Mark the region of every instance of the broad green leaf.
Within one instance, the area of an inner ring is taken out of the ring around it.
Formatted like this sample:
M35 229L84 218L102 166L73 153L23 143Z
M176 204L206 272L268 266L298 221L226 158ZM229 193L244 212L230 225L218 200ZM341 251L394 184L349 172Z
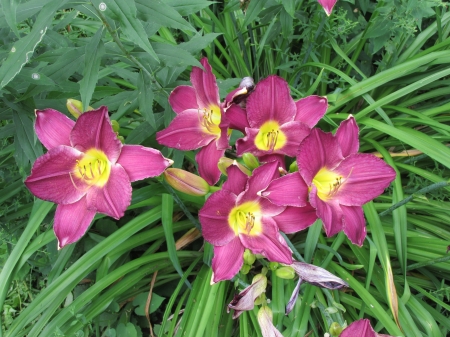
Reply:
M138 92L139 110L144 117L147 122L151 125L153 129L157 129L155 119L153 112L153 100L154 96L151 84L151 80L145 72L141 71L139 74L138 83L137 82L138 88Z
M43 154L42 147L36 143L36 138L34 130L33 123L24 110L16 110L13 114L13 119L16 129L15 140L16 148L16 152L23 152L29 162L33 163L39 156ZM22 165L25 163L21 163Z
M83 78L80 82L80 91L81 99L83 103L83 111L87 111L97 82L100 65L101 60L104 54L104 46L102 40L103 31L103 27L101 27L86 46L85 59L85 63L83 73Z
M294 18L295 10L295 0L283 0L281 2L286 12L293 18Z
M4 14L5 19L7 23L16 36L16 37L20 37L19 32L17 28L17 24L16 15L17 4L15 0L1 0L2 11Z
M158 62L159 62L158 56L155 53L149 41L141 21L137 19L137 9L134 1L124 0L106 0L102 2L99 0L93 0L93 5L101 9L106 16L116 17L121 24L121 28L123 32L128 38L131 41L137 44ZM103 7L106 3L106 8Z
M150 1L144 0L136 0L136 7L138 11L138 17L142 17L143 21L151 20L160 25L164 27L168 27L176 29L186 30L191 31L196 31L174 8L167 4L162 0L154 0Z
M179 44L179 47L186 50L187 51L192 54L195 54L204 49L214 41L218 36L223 35L220 33L208 33L204 35L197 34L189 39L189 41Z
M243 29L246 29L247 25L254 21L264 7L267 1L268 0L261 0L257 1L251 1L246 11L245 15L245 19L243 23L242 24Z
M200 67L202 67L199 61L195 58L187 51L177 46L161 43L154 43L153 45L156 53L160 59L163 64L169 67L179 67L183 66L186 67L190 65Z
M2 88L8 84L21 70L23 66L29 62L33 54L36 47L41 41L47 30L50 27L55 11L67 2L69 0L54 0L43 7L36 20L30 33L25 36L15 43L12 47L7 58L2 65L0 69L0 88Z
M140 294L136 296L132 303L136 306L135 310L134 310L137 315L141 316L145 316L145 313L148 296L148 292L145 292ZM153 292L152 295L150 304L149 313L152 313L156 311L160 306L165 299L165 298Z
M185 16L199 11L206 7L210 6L213 2L214 1L202 0L164 0L164 2L172 7L177 11L178 11L180 15Z

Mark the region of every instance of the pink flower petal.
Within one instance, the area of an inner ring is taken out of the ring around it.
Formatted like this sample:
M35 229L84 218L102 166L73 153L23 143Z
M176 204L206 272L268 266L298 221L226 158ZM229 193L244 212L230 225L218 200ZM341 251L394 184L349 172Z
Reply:
M216 78L212 72L212 69L208 62L207 58L202 58L200 61L205 70L205 71L197 67L193 67L190 77L192 83L196 93L197 101L199 108L209 108L213 106L220 106L219 90L216 82Z
M185 110L185 111L177 115L167 128L157 133L157 141L162 145L186 151L187 150L193 150L207 145L216 139L217 135L206 133L200 124L200 120L202 117L197 110Z
M246 126L245 131L245 137L241 138L236 141L236 152L238 156L242 156L242 154L248 152L253 154L256 156L261 156L267 154L267 151L262 151L257 148L255 144L255 138L259 131L259 129L253 128L247 128Z
M318 0L319 3L323 8L328 16L331 14L332 10L335 5L337 1L338 0Z
M316 208L317 212L317 216L322 220L325 230L327 236L330 237L334 235L343 230L344 226L344 214L339 203L335 200L330 200L327 202L322 201L317 195L317 191L315 187L313 187L310 194L310 200L312 205Z
M221 190L214 193L208 198L203 207L199 212L199 217L202 228L202 235L204 236L205 240L216 246L222 246L228 243L236 237L234 232L228 223L228 217L231 210L236 204L236 195L235 195L229 191Z
M340 335L340 337L356 337L354 336L363 337L378 337L378 336L371 326L369 320L367 319L360 319L362 320L355 321L346 328L344 329Z
M287 139L285 145L281 148L275 151L281 153L294 158L297 155L300 143L310 134L310 129L307 125L296 121L292 121L294 122L289 122L284 124L280 127L280 131L284 133Z
M308 186L307 186L298 172L294 172L281 177L270 182L270 184L259 194L263 197L266 198L276 205L285 206L292 206L301 207L307 205L308 195Z
M341 205L341 209L344 215L343 222L343 228L344 232L353 244L360 246L362 246L366 235L366 229L364 215L363 211L361 206L345 206Z
M294 233L305 229L312 225L317 219L316 210L309 204L303 207L293 207L289 206L281 213L273 218L276 222L278 226L281 231L287 234Z
M296 112L296 106L290 94L289 86L285 80L277 76L273 75L262 80L258 83L253 93L249 96L246 109L249 123L252 128L258 128L266 122L269 121L275 121L281 125L294 120Z
M177 86L171 93L168 100L173 110L177 114L189 109L199 109L197 102L196 94L194 88L190 86Z
M229 280L235 276L239 271L243 264L243 260L244 246L240 243L239 237L236 237L224 246L214 246L214 256L212 260L213 278L213 282L218 282L224 280Z
M334 171L342 176L342 184L337 193L333 198L339 200L339 203L347 206L362 205L382 194L384 191L395 178L396 174L395 170L381 159L371 154L357 153L345 158Z
M248 201L251 201L260 199L258 192L265 189L273 179L279 177L278 168L278 162L272 162L263 165L259 167L254 170L252 176L249 178L247 187L244 193L239 196L237 202L241 204Z
M63 145L70 146L70 138L69 140L70 133L75 124L75 122L60 112L53 109L46 109L42 110L36 110L35 115L36 113L35 130L37 135L42 144L49 150L59 145Z
M84 112L78 119L71 133L70 138L72 146L80 151L85 152L93 148L104 152L112 164L115 164L121 152L122 144L113 131L106 106L103 106L98 109Z
M238 195L245 190L247 182L249 177L244 173L241 171L237 165L231 165L227 170L228 178L225 182L222 187L222 190L227 190L231 192L236 195Z
M106 184L102 187L93 185L87 192L87 209L105 214L119 220L124 214L124 213L131 202L131 194L132 190L130 181L128 175L123 167L117 164L118 165L112 165L109 178Z
M70 204L75 202L85 195L89 187L81 180L76 177L74 173L76 168L76 161L82 158L84 154L77 150L67 146L62 145L51 149L45 154L36 160L32 168L31 175L25 180L25 184L30 191L36 196L41 199L51 201L58 204Z
M215 141L213 141L199 150L195 157L198 164L199 175L208 182L209 185L215 185L218 181L220 177L221 173L218 167L218 162L220 158L224 156L225 150L218 150Z
M244 247L248 248L255 254L260 254L267 258L270 261L288 264L292 264L292 253L285 241L278 231L278 228L275 221L269 217L263 217L261 221L262 229L262 233L259 235L254 235L238 234Z
M328 102L326 97L312 95L301 99L295 102L297 109L297 113L295 119L297 121L299 121L309 126L309 128L313 128L318 122L325 114L328 107Z
M159 176L172 162L163 156L160 151L152 148L145 147L138 145L124 145L117 163L123 167L128 175L131 182L151 177Z
M358 152L359 148L359 129L353 116L350 116L349 118L341 123L336 132L335 135L338 141L342 151L342 155L345 157Z
M299 152L297 157L297 161L300 173L308 186L310 186L313 179L320 169L325 167L329 169L336 167L343 158L338 142L331 133L326 133L318 129L313 129L308 137L306 137L299 147Z
M239 106L237 105L232 105L226 112L226 117L229 119L230 123L229 127L232 129L238 130L244 133L246 127L249 127L246 111Z
M283 154L278 154L274 153L276 154L266 154L258 157L259 162L262 163L277 162L278 164L278 168L282 168L282 169L286 170L285 155Z
M67 245L77 241L85 234L91 223L95 215L95 211L87 210L86 200L85 196L78 201L74 203L66 205L58 205L56 209L53 229L58 240L58 248L60 249Z

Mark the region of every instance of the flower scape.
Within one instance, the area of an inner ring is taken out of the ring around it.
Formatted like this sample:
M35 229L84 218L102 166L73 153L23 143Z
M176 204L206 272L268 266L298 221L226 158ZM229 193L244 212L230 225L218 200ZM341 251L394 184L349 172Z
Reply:
M200 60L203 69L194 66L190 78L192 85L177 86L170 95L169 102L176 116L166 128L158 132L156 139L162 145L183 151L198 150L196 157L199 175L179 169L167 169L173 162L154 149L137 145L123 145L112 128L107 109L103 106L80 114L76 122L54 109L36 110L35 132L48 152L36 160L25 184L34 195L57 204L54 229L60 249L80 239L86 232L97 211L119 220L123 216L131 200L131 182L163 174L168 184L179 191L196 196L208 196L198 214L204 239L213 246L212 283L235 279L240 274L247 274L258 258L263 267L250 285L238 294L227 307L234 310L233 319L260 304L257 317L263 336L282 336L272 322L272 313L265 292L268 284L266 274L270 270L283 279L299 278L286 309L286 315L292 310L303 282L332 290L348 287L347 283L319 266L305 263L295 256L286 236L303 230L320 220L328 237L342 231L354 245L362 246L367 234L362 206L380 195L396 176L395 170L373 154L359 153L359 129L354 117L349 115L334 132L325 132L316 127L328 109L328 98L314 95L295 100L291 97L288 82L273 74L255 84L251 78L247 78L221 102L215 76L207 59ZM233 145L230 141L232 132L239 135ZM235 156L228 158L224 155L235 148Z

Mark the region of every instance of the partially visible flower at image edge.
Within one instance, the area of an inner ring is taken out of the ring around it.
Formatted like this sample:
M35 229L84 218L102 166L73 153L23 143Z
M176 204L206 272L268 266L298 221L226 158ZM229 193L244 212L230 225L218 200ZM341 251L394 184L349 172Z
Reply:
M137 145L123 145L113 130L106 106L85 112L75 122L60 112L52 109L36 110L35 131L42 144L47 148L48 152L36 160L32 168L30 176L25 180L25 184L32 194L41 199L57 203L54 224L54 231L57 238L59 249L80 239L86 232L97 211L117 219L121 218L131 201L131 182L159 175L174 162L164 157L158 150Z
M321 5L325 12L326 12L327 16L330 16L333 9L337 1L338 0L318 0L319 4Z
M368 319L361 319L356 321L355 321L345 328L339 336L340 337L392 337L394 336L383 334L379 334L374 331Z
M223 113L216 79L206 57L200 61L205 70L198 67L193 67L190 78L192 86L181 85L175 88L169 96L169 102L173 110L177 114L167 128L157 133L157 141L162 145L185 151L200 149L196 156L200 176L206 180L210 185L214 185L219 179L221 174L217 166L219 160L229 146L228 141L228 122Z

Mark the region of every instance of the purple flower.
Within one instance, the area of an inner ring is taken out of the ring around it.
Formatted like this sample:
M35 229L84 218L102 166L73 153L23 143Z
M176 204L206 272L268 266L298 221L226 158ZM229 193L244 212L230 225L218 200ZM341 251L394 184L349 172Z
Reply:
M277 76L272 75L258 83L255 90L249 96L245 111L236 104L227 110L226 116L230 120L231 126L245 133L245 138L237 140L237 154L241 155L245 152L249 152L258 157L270 156L274 155L283 157L284 155L293 156L297 154L298 147L302 140L310 133L310 129L315 125L325 113L328 106L326 97L309 96L295 102L290 95L289 87L286 81Z
M38 138L47 149L47 153L37 159L32 168L31 174L25 181L26 186L37 197L58 204L55 215L54 230L61 248L80 239L87 230L96 212L102 213L117 219L121 218L131 201L131 186L130 182L160 175L172 162L155 149L134 145L122 145L113 131L106 106L98 109L82 113L76 123L54 109L37 110L35 128Z
M258 274L254 276L251 284L234 297L232 301L228 304L227 309L228 314L230 309L234 309L233 318L234 319L238 318L242 313L244 311L248 311L254 309L255 300L262 294L266 291L267 283L267 277L262 274Z
M257 319L261 329L262 336L265 337L284 337L279 330L277 330L272 321L273 321L273 316L272 311L267 305L263 305L259 310L257 315Z
M331 236L343 230L353 244L362 245L366 235L366 229L363 211L361 206L379 196L396 176L395 170L380 159L371 154L357 153L359 146L358 134L359 130L354 119L351 115L347 120L341 123L335 135L316 129L312 130L310 135L304 139L299 149L297 160L299 171L282 177L274 181L260 194L278 205L287 205L301 207L308 205L308 198L310 203L316 210L317 216L322 219L327 236Z
M329 15L330 17L333 8L335 5L337 1L338 0L318 0L319 4L322 6L325 11L328 17Z
M206 180L210 185L214 185L220 179L220 172L217 166L220 157L224 155L225 149L229 148L228 141L228 123L222 112L216 80L207 59L205 57L200 61L205 70L194 66L191 73L191 81L194 86L178 86L172 92L169 98L170 105L177 115L167 128L157 133L157 140L160 144L185 151L190 150L200 149L196 156L200 176Z
M283 212L287 207L274 205L266 199L260 197L257 192L267 187L270 181L279 176L277 162L271 162L255 169L251 178L244 174L237 166L233 165L228 168L228 179L224 184L222 190L212 193L199 213L199 217L202 227L202 233L206 241L214 245L214 257L212 263L214 274L213 282L230 279L238 273L243 264L243 254L246 247L256 254L260 254L272 261L288 264L292 263L292 254L285 241L279 232L279 228L284 231L284 224L280 219L284 218ZM291 220L286 223L287 230L295 226L297 221Z
M340 335L340 337L356 337L354 336L363 337L392 337L392 336L384 334L379 334L374 331L368 319L360 319L362 320L355 321L346 328L344 329Z

